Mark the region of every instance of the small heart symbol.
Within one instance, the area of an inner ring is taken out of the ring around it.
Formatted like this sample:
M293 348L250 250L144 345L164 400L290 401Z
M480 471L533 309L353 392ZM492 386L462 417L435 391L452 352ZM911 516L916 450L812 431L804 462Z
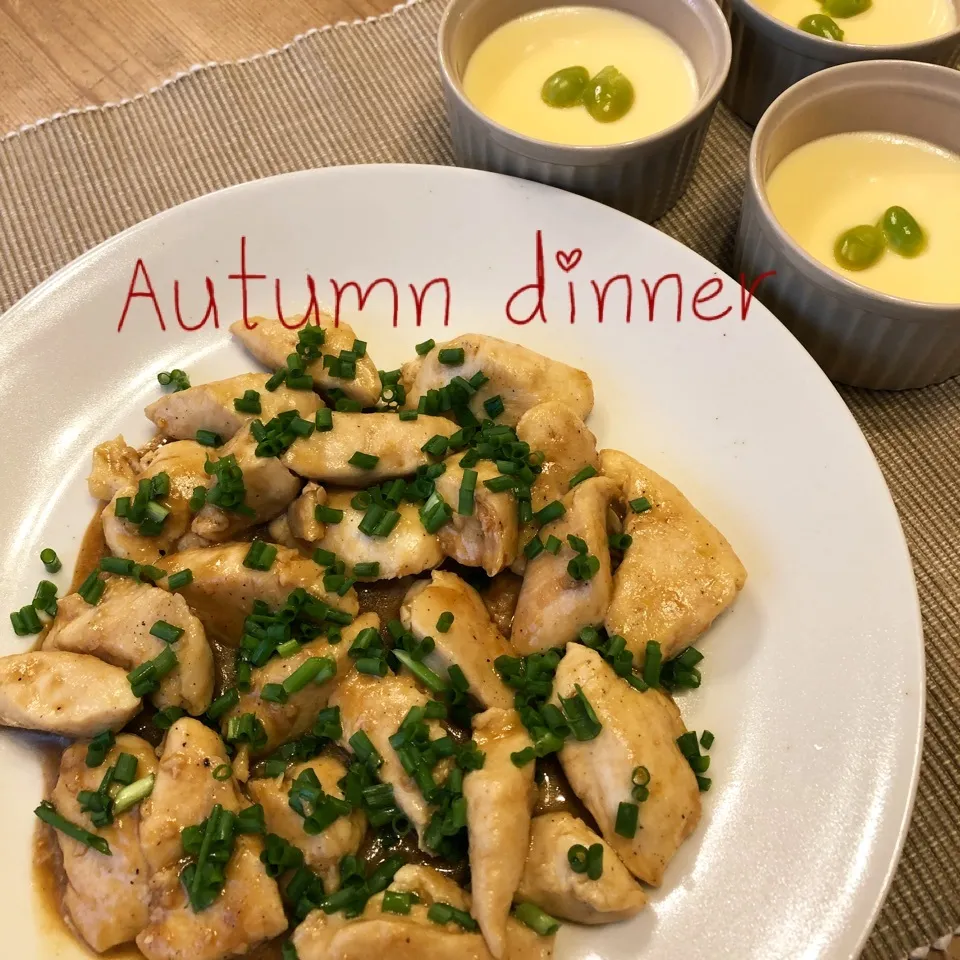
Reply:
M576 248L568 252L557 251L556 256L556 261L559 267L565 272L570 272L580 262L582 255L582 249Z

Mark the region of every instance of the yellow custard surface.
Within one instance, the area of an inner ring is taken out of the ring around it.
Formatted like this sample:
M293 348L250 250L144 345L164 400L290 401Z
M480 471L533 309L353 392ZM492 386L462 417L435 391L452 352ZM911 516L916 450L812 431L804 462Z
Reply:
M924 141L882 132L857 132L830 136L805 144L783 159L769 176L765 190L770 207L784 230L809 254L849 280L890 295L931 303L960 303L960 157ZM904 258L888 248L876 264L860 272L842 269L833 257L836 238L851 226L877 223L886 209L893 205L903 206L917 219L927 238L926 249L915 258Z
M665 33L642 20L619 11L593 7L569 6L534 12L504 24L484 39L470 58L463 79L463 91L477 109L500 124L522 134L545 141L573 145L599 145L624 142L648 136L681 120L694 109L700 93L694 67L681 47ZM557 70L576 65L585 67L592 76L606 66L613 65L631 81L635 92L635 103L621 119L606 123L597 122L582 106L563 108L550 107L541 100L542 85Z
M844 32L843 42L865 45L909 43L927 39L949 32L957 26L956 9L952 0L873 0L872 6L864 12L848 18L834 20ZM761 10L794 27L807 15L822 13L821 5L814 0L753 0Z

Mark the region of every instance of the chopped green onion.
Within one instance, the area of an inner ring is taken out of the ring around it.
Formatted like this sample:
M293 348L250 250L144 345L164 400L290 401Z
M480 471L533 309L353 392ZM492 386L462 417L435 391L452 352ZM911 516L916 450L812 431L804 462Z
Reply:
M181 708L176 706L166 708L162 710L158 710L151 720L152 725L161 731L169 730L172 725L187 713Z
M551 533L544 542L544 550L555 556L557 555L562 545L562 541Z
M332 411L328 407L323 407L317 410L315 417L315 427L318 432L327 432L333 429Z
M337 524L341 522L344 516L344 511L341 509L332 508L325 505L317 505L314 511L315 519L319 522L327 524Z
M574 696L569 698L559 697L561 707L570 725L574 738L579 741L586 741L596 738L603 728L580 685L576 683Z
M569 848L567 855L568 862L572 870L578 874L584 874L587 870L587 863L588 851L586 847L580 844L575 844Z
M282 685L287 694L297 693L313 680L319 686L331 679L336 674L336 663L328 657L311 657L301 665L285 679Z
M586 554L588 551L588 546L585 540L578 536L572 534L567 536L568 545L578 554Z
M46 570L50 573L56 573L61 569L62 564L53 548L44 548L40 553L40 558Z
M487 399L482 403L487 414L491 419L495 419L503 413L505 408L502 397L498 394Z
M424 356L434 349L436 345L435 340L432 338L420 343L415 346L416 353L420 356Z
M57 812L53 804L48 801L43 801L34 811L35 815L41 820L65 835L70 837L104 855L111 856L112 852L106 839L90 832L66 819Z
M511 476L499 476L483 481L483 483L490 491L495 493L506 492L516 487L516 480Z
M548 523L561 517L565 514L566 510L563 504L558 500L554 500L535 513L533 518L538 526L543 526Z
M715 736L710 730L704 730L700 738L700 743L703 748L709 750L713 745L715 740Z
M119 815L139 803L151 794L155 784L155 775L152 773L126 786L118 792L113 801L112 809L113 815Z
M427 915L429 920L438 924L455 923L465 930L473 932L479 929L477 922L469 913L442 902L435 902L429 907Z
M256 539L252 542L242 564L247 568L260 571L269 571L277 555L277 547Z
M448 437L437 433L422 445L421 451L438 458L444 456L448 447Z
M415 410L398 410L398 416L399 420L404 422L416 420L420 414Z
M640 514L650 510L652 506L651 502L645 497L640 497L629 501L629 506L634 513Z
M366 354L367 346L367 342L359 340L355 340L350 351L355 354L357 358L363 358Z
M438 353L437 359L441 364L454 366L463 364L465 357L465 353L464 348L442 348Z
M357 450L349 459L348 463L352 466L365 470L369 470L374 469L379 461L379 456L366 453Z
M219 434L211 431L201 429L196 432L196 442L203 446L212 447L218 447L222 445L223 441Z
M513 914L515 918L536 932L539 936L549 936L555 933L560 927L560 923L555 919L533 904L528 902L523 902L516 905Z
M239 704L240 698L239 690L235 687L231 687L215 700L208 709L206 715L211 721L216 722L220 720L226 713Z
M287 658L299 652L302 648L297 639L293 638L283 642L276 648L276 654L282 658Z
M532 560L544 550L544 543L535 535L526 545L524 548L524 554L527 559Z
M262 411L259 392L252 390L246 390L241 398L235 398L233 402L235 410L238 412L250 414L260 414Z
M205 487L201 486L196 486L193 490L192 494L188 502L189 509L195 513L200 511L205 504L207 491Z
M362 562L354 565L353 570L354 576L359 577L366 577L375 578L379 576L380 569L380 565L378 561Z
M287 703L289 696L281 683L267 683L262 688L260 692L260 699L267 702L282 704Z
M388 890L384 892L381 904L381 908L384 912L402 915L408 915L413 904L419 902L417 895L413 893Z
M161 386L173 386L173 392L177 392L188 389L190 385L189 379L186 373L180 369L176 368L168 372L165 371L158 374L157 379Z
M175 626L163 620L157 620L150 629L150 634L168 643L176 642L185 632L183 628Z
M115 736L112 731L106 730L95 736L88 745L85 761L87 768L95 768L101 766L105 760L106 756L113 747L115 743Z
M600 569L600 561L595 555L589 555L579 554L570 560L567 566L567 570L572 579L579 581L586 581L592 579Z
M647 641L643 671L642 673L644 682L651 687L655 687L660 685L661 668L662 660L662 651L659 642L655 641Z
M458 513L463 516L472 516L474 512L475 500L475 490L478 477L478 471L471 469L464 469L459 492L458 509Z
M222 781L228 781L233 775L233 770L231 764L223 763L216 766L212 772L213 780Z
M443 611L439 617L436 624L436 628L440 633L447 633L454 622L455 618L453 613L449 611Z
M334 552L321 548L316 548L313 554L313 561L320 566L330 566L336 563L336 555Z
M615 533L608 536L608 544L611 549L625 551L632 543L632 537L624 533Z
M636 803L628 802L620 802L617 813L615 824L615 832L619 835L630 839L634 839L638 826L639 807Z
M569 483L569 487L572 488L584 481L597 475L597 471L592 465L587 465L571 477Z
M587 853L586 868L586 872L589 879L595 881L599 879L603 872L603 846L599 843L591 845Z
M94 570L84 582L78 590L79 595L90 605L96 605L99 601L106 587L106 582L100 579Z
M192 570L186 568L169 575L168 580L168 585L171 590L176 590L189 585L193 580Z
M448 689L446 682L432 670L413 658L408 652L397 647L393 651L393 655L405 666L429 689L435 693L440 693Z
M348 742L354 753L361 762L372 769L378 769L382 764L382 759L367 735L361 728L349 738Z
M118 783L125 785L131 784L136 778L138 762L136 757L127 753L120 753L115 762L113 779Z

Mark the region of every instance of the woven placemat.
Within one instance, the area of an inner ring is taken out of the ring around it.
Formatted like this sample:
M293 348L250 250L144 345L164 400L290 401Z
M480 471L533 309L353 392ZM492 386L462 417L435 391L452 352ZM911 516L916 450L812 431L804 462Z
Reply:
M444 0L423 0L379 19L311 32L279 50L236 63L199 67L142 96L103 108L76 111L18 130L0 141L0 310L6 309L51 273L97 243L163 209L224 186L279 173L327 165L377 162L452 163L434 58L434 39ZM888 394L841 390L877 455L900 512L916 568L926 633L929 700L924 761L913 823L889 898L863 956L864 960L894 960L956 928L960 920L960 656L960 452L960 381L918 391ZM713 123L696 177L683 200L658 226L724 268L728 268L742 190L749 131L721 107ZM943 938L929 956L948 946Z

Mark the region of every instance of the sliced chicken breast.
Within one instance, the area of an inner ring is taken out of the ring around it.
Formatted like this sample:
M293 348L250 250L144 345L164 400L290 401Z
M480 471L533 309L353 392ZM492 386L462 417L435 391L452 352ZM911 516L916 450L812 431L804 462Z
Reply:
M480 595L457 575L443 571L434 571L430 580L416 581L405 596L400 613L402 625L419 639L432 636L436 647L422 662L446 679L450 666L458 665L469 683L471 693L486 707L510 708L513 704L514 694L505 686L494 668L495 658L512 652L506 641L493 623ZM444 633L437 628L438 621L444 613L453 614L453 622Z
M98 604L92 606L76 593L59 600L57 615L43 643L44 651L59 650L91 655L128 671L157 656L169 645L177 656L177 666L160 681L160 688L152 698L159 708L177 706L194 715L202 714L210 704L214 685L213 657L201 623L192 613L182 597L146 583L138 583L132 579L112 576L107 579L105 590ZM160 620L183 631L178 640L169 644L149 632Z
M533 819L528 853L516 896L517 901L531 902L556 918L587 924L605 924L629 918L639 912L646 904L646 897L641 887L619 859L615 851L581 820L567 812L540 815ZM568 859L568 851L577 844L589 850L595 843L603 847L602 874L595 880L572 869Z
M598 737L588 741L567 740L558 756L571 786L599 825L602 835L630 871L642 881L659 886L667 865L685 838L693 832L700 818L701 804L696 777L675 741L685 730L675 704L657 689L638 692L618 676L598 653L583 645L570 643L555 675L553 699L575 697L579 685L603 727ZM632 774L639 765L649 770L649 798L639 806L639 827L633 840L620 835L614 830L619 803L631 801Z
M106 729L119 730L139 712L142 702L132 694L126 670L106 663L94 656L62 651L34 651L0 658L0 725L52 733L71 738L92 737Z
M546 357L525 347L496 338L478 334L467 334L438 345L427 355L408 362L402 366L402 381L406 389L406 407L415 409L420 398L429 390L442 388L456 375L468 379L480 370L488 379L471 398L469 407L479 419L487 416L483 407L484 401L498 394L504 403L504 411L497 419L498 423L514 426L525 412L535 405L551 399L563 400L581 419L585 419L592 409L594 400L592 382L585 372ZM458 365L442 364L439 358L440 350L461 348L464 352L464 362Z
M209 542L223 542L236 537L241 531L266 523L285 511L300 493L301 481L275 457L261 457L256 455L257 442L249 430L243 429L211 456L211 461L233 455L242 472L245 491L245 505L254 512L250 514L224 509L213 504L205 504L192 520L191 531ZM210 477L207 482L208 488L213 486L214 478Z
M105 541L114 555L141 563L155 563L157 559L178 549L180 540L188 534L193 517L189 502L195 488L207 486L210 479L204 469L210 450L190 439L165 444L143 458L141 472L127 484L117 489L112 501L104 508L101 518ZM137 492L137 481L154 477L162 473L167 473L170 483L169 493L159 499L160 503L170 510L160 533L154 536L143 536L136 525L115 515L117 502L121 497L133 498Z
M337 782L347 774L347 769L341 760L331 753L325 753L318 757L288 769L284 777L273 779L254 779L249 782L247 788L253 802L262 804L268 831L285 839L303 852L306 865L321 877L329 894L339 887L339 863L342 857L355 854L361 846L367 826L366 818L361 810L355 810L340 818L320 833L313 835L305 832L303 819L290 805L288 796L291 786L304 770L313 770L325 794L342 799L343 794Z
M307 482L298 497L287 509L286 516L290 535L309 544L322 540L325 532L325 524L316 518L316 508L327 504L327 494L324 488L312 482Z
M552 534L562 542L556 556L545 550L528 563L519 596L512 626L511 641L518 653L525 655L562 645L576 638L582 628L602 623L612 594L612 579L607 530L607 511L621 494L618 485L606 477L594 477L579 484L562 499L566 511L560 518L544 526L538 534L543 542ZM577 581L571 577L567 567L576 554L567 538L571 535L581 538L587 544L587 554L597 558L600 567L589 580Z
M388 673L384 679L353 672L342 681L330 699L330 705L340 707L343 734L341 744L347 748L350 737L360 730L364 731L384 761L377 772L382 781L393 785L396 803L416 829L422 845L423 833L429 823L433 808L427 803L415 782L406 772L389 740L398 730L412 707L423 707L429 701L409 675ZM444 732L437 720L428 720L432 740L444 736ZM443 781L442 764L434 769L437 782Z
M111 824L93 829L108 842L111 855L106 856L60 832L56 832L66 878L63 901L74 927L91 948L99 953L132 940L148 923L148 871L139 840L139 805L115 817ZM157 771L157 761L152 747L139 737L121 733L100 767L88 767L85 761L88 744L84 742L67 747L61 758L59 774L51 799L58 812L72 822L91 830L87 814L82 812L77 796L82 791L97 791L106 772L123 752L138 759L137 780Z
M91 472L87 479L88 489L92 497L99 500L111 500L118 490L135 482L135 478L140 469L140 459L139 452L125 443L123 436L119 436L113 440L100 443L93 451Z
M253 357L273 371L285 366L288 356L296 350L300 330L290 329L277 319L254 317L249 322L255 329L249 329L242 320L232 324L230 330ZM374 407L379 400L381 385L376 364L368 353L356 360L356 378L349 380L332 377L319 358L306 366L316 388L323 392L340 389L348 397L358 401L365 407ZM352 326L342 321L335 325L334 317L321 312L318 325L325 332L322 354L337 356L343 351L351 351L357 338ZM302 317L289 318L288 324L293 327Z
M241 695L239 703L221 720L224 731L231 717L252 713L262 722L267 737L266 743L254 751L254 756L268 753L284 742L301 736L311 728L319 711L325 708L338 684L343 683L353 664L348 655L349 648L359 632L370 627L379 630L379 619L375 613L369 613L361 616L342 630L342 641L333 645L322 637L304 645L296 654L289 657L272 657L264 667L253 670L250 692ZM322 684L310 683L292 695L282 704L261 699L261 693L265 685L281 683L306 661L315 657L331 659L337 667L333 678Z
M430 463L432 458L420 448L435 435L448 437L457 430L457 424L446 418L422 415L412 421L402 421L393 412L359 413L334 412L332 416L333 428L327 431L316 431L309 437L297 439L281 458L283 464L302 477L325 483L363 487L391 478L412 474L420 466ZM378 458L370 468L351 465L349 461L357 452Z
M437 491L454 511L450 521L438 530L439 543L445 555L466 566L482 567L488 576L493 576L512 564L516 558L518 549L518 521L517 502L511 492L491 492L483 483L501 475L492 461L481 461L473 468L477 473L472 515L466 516L459 513L459 495L465 469L459 466L460 453L445 460L446 470L435 482Z
M229 645L239 645L246 616L252 611L254 600L262 600L274 609L280 608L294 589L301 588L333 607L355 616L358 610L356 591L352 589L343 597L325 591L323 587L323 569L288 547L278 546L275 559L268 571L253 570L243 564L251 546L246 543L230 543L186 550L167 558L160 564L169 574L188 569L192 572L192 582L178 590L204 626L208 634ZM169 581L167 577L160 584L165 587Z
M343 519L337 523L327 523L322 536L315 542L316 546L333 552L346 563L349 572L358 563L375 562L380 565L376 580L395 579L433 569L443 561L444 555L437 536L426 531L420 519L418 504L402 503L398 506L399 521L387 537L372 537L361 532L359 526L364 517L364 511L355 509L350 505L354 491L329 492L326 506L344 511Z
M604 621L609 634L621 634L642 664L648 640L659 641L664 659L672 658L696 640L734 600L746 582L746 570L727 540L672 484L621 451L604 450L601 454L604 475L618 483L627 502L645 497L651 508L638 514L628 509L623 531L633 538L614 577L612 598Z
M491 954L498 960L506 954L506 927L511 905L523 871L529 839L531 814L536 796L533 762L518 768L510 759L512 754L532 746L532 741L514 709L492 709L473 717L473 740L485 757L483 768L465 774L463 787L467 805L467 823L472 884L473 914L477 920Z
M305 418L313 415L321 404L316 395L309 391L292 390L283 384L273 391L265 389L270 374L258 373L246 373L231 378L195 386L163 396L146 407L144 413L157 427L162 434L174 440L194 440L199 429L216 433L225 441L230 439L242 428L258 417L264 424L281 412L297 408ZM260 414L250 414L237 411L233 402L251 390L259 394L261 409Z

